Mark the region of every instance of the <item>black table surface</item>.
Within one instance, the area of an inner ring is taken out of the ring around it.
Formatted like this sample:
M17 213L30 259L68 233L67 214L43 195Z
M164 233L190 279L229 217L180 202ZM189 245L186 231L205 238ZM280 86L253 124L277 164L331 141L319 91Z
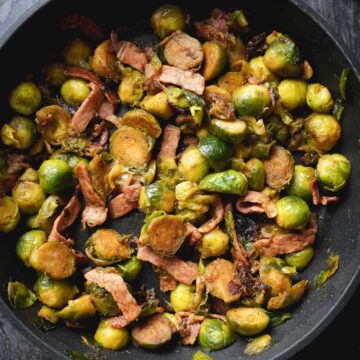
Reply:
M360 289L358 289L346 307L333 323L314 341L306 348L293 358L293 360L306 360L321 359L331 360L335 359L360 360L360 345L358 328L360 319ZM303 0L323 17L337 33L350 50L360 62L360 0ZM42 350L36 347L17 331L0 313L0 360L46 360L50 359ZM0 0L0 33L4 32L12 22L35 2L35 0Z

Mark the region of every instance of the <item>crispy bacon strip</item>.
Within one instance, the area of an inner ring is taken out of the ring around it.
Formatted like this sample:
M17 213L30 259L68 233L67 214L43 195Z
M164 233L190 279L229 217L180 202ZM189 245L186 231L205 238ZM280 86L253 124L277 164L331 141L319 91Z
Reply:
M195 342L199 334L202 321L204 320L204 316L200 315L196 315L190 312L179 312L175 314L177 321L180 325L179 333L182 338L184 345L193 345Z
M171 125L167 125L164 131L163 139L162 141L160 150L158 154L158 160L173 159L177 158L176 157L176 151L179 143L181 132L179 128L175 126Z
M330 196L332 197L326 196L321 196L319 192L318 187L317 180L315 179L311 181L310 186L311 191L312 195L313 204L316 206L321 204L325 206L329 203L333 203L339 201L339 197L335 196Z
M105 203L96 192L93 187L85 164L79 164L76 168L76 173L78 177L80 185L85 201L85 208L82 215L82 222L84 229L87 225L91 227L103 224L106 220L107 216L107 208L105 207Z
M122 315L112 318L110 322L111 326L120 328L125 326L138 318L141 312L141 307L137 303L135 299L129 291L127 286L122 277L114 268L95 268L84 275L87 280L94 283L110 292L122 313Z
M166 292L171 291L175 289L177 285L177 282L175 278L165 271L164 270L160 270L159 275L160 286L160 290L163 292Z
M138 207L138 200L140 195L141 185L139 184L135 184L124 187L123 192L111 200L109 204L109 208L110 214L112 218L119 218L127 214Z
M236 203L236 208L239 212L244 214L257 213L266 213L268 218L274 218L277 214L277 210L274 204L267 196L260 192L252 191L248 191L245 196L239 199Z
M82 31L90 40L96 42L103 38L104 34L100 26L91 19L86 16L77 14L70 14L62 21L61 26L61 30L74 29L78 29Z
M146 64L148 63L148 59L146 53L139 48L138 46L133 43L125 41L121 41L116 45L117 49L117 58L124 64L129 65L138 70L144 73Z
M182 283L190 286L199 275L197 268L184 261L180 259L175 256L169 257L162 257L151 250L145 246L140 246L138 249L137 257L139 260L148 262L166 271L178 281Z
M114 115L115 113L115 105L112 103L108 101L104 101L101 105L98 111L97 115L100 119L105 120L109 117Z

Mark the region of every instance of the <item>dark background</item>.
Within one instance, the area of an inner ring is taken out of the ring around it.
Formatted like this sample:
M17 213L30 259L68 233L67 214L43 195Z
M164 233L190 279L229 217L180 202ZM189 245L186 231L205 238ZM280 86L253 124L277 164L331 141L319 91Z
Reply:
M297 360L306 360L321 359L331 360L335 359L360 360L360 345L358 327L360 319L360 288L354 295L352 299L335 321L310 345L292 359ZM340 37L354 55L359 65L360 61L360 0L303 0L323 17ZM46 360L50 359L42 351L34 346L6 321L0 312L0 360ZM34 3L34 0L0 0L0 33L4 32L14 20Z

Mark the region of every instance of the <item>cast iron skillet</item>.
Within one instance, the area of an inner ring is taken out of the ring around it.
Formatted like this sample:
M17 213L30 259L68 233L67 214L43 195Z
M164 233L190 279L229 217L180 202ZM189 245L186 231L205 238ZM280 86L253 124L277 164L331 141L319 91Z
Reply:
M359 240L360 194L357 188L360 175L360 164L358 157L357 143L360 132L360 101L360 79L353 63L340 44L321 21L318 16L299 0L286 1L278 0L266 2L260 0L242 1L240 5L235 1L177 1L194 18L206 18L214 7L229 8L240 6L248 11L252 34L275 29L292 36L316 71L316 80L326 84L334 94L338 94L337 76L344 67L350 67L352 71L347 89L348 99L342 121L343 137L336 150L340 151L351 159L353 169L350 184L342 194L339 206L320 209L319 216L320 231L316 245L316 255L310 266L304 273L304 277L312 280L317 273L326 266L326 260L330 251L340 254L340 271L320 290L308 292L300 305L295 308L293 318L283 325L271 331L273 345L256 359L287 359L312 341L331 322L344 306L358 285L360 278L360 244ZM156 41L148 25L150 13L161 4L161 0L127 2L125 7L120 2L108 1L95 2L76 0L66 2L62 1L38 0L0 39L0 46L10 39L0 51L1 64L0 71L1 84L0 91L0 106L3 119L9 119L11 114L7 112L7 97L10 89L27 75L27 71L35 69L46 60L53 49L59 51L67 37L58 28L59 19L73 11L87 14L103 25L106 30L119 29L124 38L134 38L143 45L151 45ZM77 349L84 352L92 351L82 343L79 332L60 326L52 332L45 335L32 323L38 308L19 311L10 310L5 287L9 279L22 281L31 286L34 281L33 272L25 268L16 257L14 247L18 235L24 230L18 229L16 234L1 235L0 248L0 310L19 330L53 359L67 359L65 352L70 349ZM168 347L158 351L148 351L131 346L119 354L105 351L107 360L124 356L128 359L163 359L170 356L174 359L190 359L195 348L181 346L176 338ZM215 359L225 358L230 359L247 358L243 353L246 341L240 338L233 346L212 354ZM141 223L141 215L131 215L109 225L123 232L137 232ZM151 268L145 267L141 281L151 287L158 288L158 280L153 278ZM78 225L76 239L80 248L88 234L82 233Z

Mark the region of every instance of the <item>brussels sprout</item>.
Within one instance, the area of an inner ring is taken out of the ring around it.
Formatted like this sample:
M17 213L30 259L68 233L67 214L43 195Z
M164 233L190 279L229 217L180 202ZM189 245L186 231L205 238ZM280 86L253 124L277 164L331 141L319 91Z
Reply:
M99 75L108 79L115 81L119 80L120 76L120 72L116 68L117 60L116 55L112 48L111 40L105 40L96 47L91 63L92 69Z
M92 53L92 49L90 45L82 39L78 38L74 38L68 42L64 49L63 54L65 62L69 65L76 66L84 66L88 61Z
M192 356L192 360L213 360L212 357L207 354L204 353L200 351L195 352Z
M53 324L54 326L59 320L59 319L56 313L56 310L50 308L46 306L42 306L38 313L38 317L47 321L52 324L46 324L48 327L46 328L54 328L50 325Z
M58 312L57 311L57 316L62 319L67 321L71 321L75 322L86 319L95 315L96 309L93 304L90 295L84 295L74 300L69 300L68 305Z
M244 196L247 191L248 184L246 176L242 173L234 170L227 170L223 172L214 173L207 176L199 182L199 189L213 192L217 192L227 194L232 194L242 196Z
M207 160L197 146L192 145L187 148L181 155L178 166L178 173L180 177L189 181L195 182L197 183L207 175L209 171L209 165Z
M251 75L262 83L267 82L276 82L278 81L278 77L267 68L264 63L264 58L263 56L259 56L250 60L249 64L250 68L250 73Z
M165 89L164 90L167 96L167 99L170 104L176 108L182 111L183 110L190 108L191 105L184 93L183 89L177 87L171 86L170 86Z
M43 190L47 193L56 193L61 192L65 190L74 185L73 174L72 170L68 163L62 160L53 159L49 159L44 161L41 165L39 169L39 173L40 185Z
M229 245L229 236L220 229L216 228L202 237L198 250L203 258L212 257L219 257L223 255L227 252Z
M171 291L170 295L170 299L171 305L175 312L186 311L190 311L194 310L195 304L195 286L190 286L183 284L179 283L175 289Z
M20 150L24 150L29 148L35 143L36 139L36 127L33 121L25 117L20 116L16 116L11 120L9 124L4 124L1 130L1 139L4 144L13 148Z
M141 131L137 129L127 126L122 126L113 133L110 139L110 154L123 165L127 166L138 167L144 166L150 159L150 150L146 135Z
M166 92L162 91L154 95L149 94L144 97L140 103L140 107L150 113L159 118L163 120L168 120L174 116L174 110L168 102Z
M63 160L64 161L70 166L73 172L73 175L75 179L77 176L75 170L77 166L77 165L82 164L88 165L89 161L83 157L80 156L76 154L68 152L69 153L60 151L59 152L55 152L51 157L51 159Z
M289 134L289 130L286 124L276 116L273 116L268 119L267 120L266 129L267 133L271 135L271 137L277 141L282 144L287 140Z
M126 282L133 282L140 274L142 267L142 263L141 261L137 259L136 255L133 255L127 260L117 265L116 266L116 270L121 273L122 276Z
M90 89L87 82L81 79L69 79L64 82L61 87L60 92L63 99L67 104L74 106L80 106L82 102L86 99L90 92Z
M210 351L215 350L220 350L229 346L235 341L231 328L227 324L220 320L207 318L202 322L200 329L198 340L200 346L206 350Z
M34 182L28 181L18 181L14 187L12 191L12 195L17 203L20 210L21 211L27 214L33 214L37 213L40 209L42 205L45 200L45 194L40 185Z
M10 105L13 110L18 113L25 115L30 115L36 111L40 107L42 99L41 93L35 83L31 82L22 82L13 89L10 95L9 100Z
M248 181L249 188L256 191L260 191L264 188L265 180L265 167L263 161L260 160L256 158L252 158L246 162L246 167L249 172Z
M186 229L182 217L175 215L163 215L163 212L154 212L146 221L142 228L140 237L139 239L140 243L148 245L161 256L170 256L175 254L183 243L185 238Z
M139 207L141 211L148 215L157 210L163 211L170 214L173 210L175 205L175 194L173 190L169 187L166 181L160 180L146 186L142 187L140 192L139 203Z
M0 198L0 211L1 215L0 220L0 231L6 233L12 231L17 225L20 219L20 214L18 206L14 198L8 196L4 196L6 197Z
M297 252L285 255L285 261L287 265L295 267L297 269L301 269L299 270L306 268L309 263L313 257L314 253L314 250L312 246L308 246L302 250L298 251Z
M16 252L18 257L24 262L26 266L30 266L29 261L32 251L39 247L47 241L47 236L45 232L41 230L31 230L22 235L18 240L16 246Z
M238 300L241 296L241 292L235 292L230 290L229 283L236 281L237 273L235 267L233 263L227 260L218 258L207 265L204 275L206 283L207 288L210 294L222 300L227 304Z
M341 137L341 128L338 122L332 115L323 114L319 114L313 113L307 120L305 124L305 128L307 136L307 140L310 145L314 147L317 151L322 152L326 152L332 149Z
M108 319L101 320L97 329L94 336L95 341L103 347L107 349L114 350L119 350L127 346L130 340L129 332L124 328L119 329L115 328L110 325L110 320Z
M246 122L242 120L228 121L216 119L212 119L210 123L212 131L221 139L228 142L236 144L240 143L244 140L247 130Z
M336 192L342 189L346 184L351 172L351 165L348 159L344 156L340 154L330 154L321 156L318 162L316 170L317 170L317 177L321 186L325 189L332 192Z
M57 241L50 241L35 249L31 253L29 263L36 271L46 273L51 279L56 280L61 280L70 277L75 271L76 262L73 254L69 248L64 244Z
M305 106L306 102L307 90L308 86L306 82L302 80L288 79L283 80L279 83L278 88L279 99L283 107L291 111L298 108Z
M43 304L52 308L61 308L65 306L69 300L72 300L78 295L79 291L76 285L67 280L53 280L45 274L41 274L37 280L34 287L36 293L40 302L44 303Z
M227 311L226 314L229 326L236 332L242 335L249 336L255 335L262 332L269 324L270 318L263 309L259 308L254 308L240 307L238 308L234 308Z
M300 56L300 52L297 46L288 36L283 36L273 41L272 41L265 53L264 58L264 64L273 72L281 76L286 77L297 77L301 74Z
M58 105L51 105L41 108L36 114L36 116L38 125L37 126L38 130L46 141L55 146L61 145L61 143L69 137L69 126L71 118L70 114L63 108Z
M106 266L118 261L130 258L131 250L129 243L129 236L125 236L121 235L116 231L112 229L99 229L94 233L92 234L86 242L86 254L96 265L101 266Z
M275 220L277 224L281 227L285 229L299 229L304 228L309 221L311 216L311 212L306 202L302 199L296 196L288 196L278 200L275 204L278 213Z
M233 71L238 71L242 69L244 61L246 60L247 56L247 51L245 46L242 40L238 37L232 34L227 34L227 45L226 50L229 66L230 64L230 69Z
M246 83L246 79L245 75L241 72L227 72L218 79L218 86L226 90L232 95L235 89L239 87L240 87Z
M118 88L118 95L120 99L121 103L130 106L138 106L144 94L144 90L143 86L144 80L142 73L139 71L128 67L123 70L123 77L121 82Z
M227 61L227 57L225 49L220 45L218 43L209 41L204 43L202 47L204 54L204 61L203 66L201 72L206 82L213 79L220 75L226 65Z
M236 111L239 116L254 116L256 117L263 113L271 104L270 94L268 89L263 85L247 84L238 88L233 92L232 97L234 106Z
M206 136L201 139L199 144L199 148L201 153L207 160L209 164L213 169L217 171L221 171L225 169L230 160L232 156L232 151L231 147L222 140L217 137L213 136Z
M334 103L332 96L328 88L318 83L309 84L306 96L306 100L307 104L314 112L321 113L329 113L333 107Z
M170 341L172 336L172 325L166 316L159 314L150 316L144 324L138 325L133 328L131 333L133 342L139 346L149 349L153 349L161 346Z
M162 6L155 11L151 17L151 25L156 35L162 39L166 37L172 33L178 30L184 30L186 26L186 15L180 7L176 5L167 4Z
M267 334L264 334L251 340L244 350L245 354L250 355L257 355L259 354L269 347L271 342L271 336Z
M66 78L65 71L66 67L63 63L55 62L46 67L45 74L45 80L47 84L53 87L58 87L62 85L65 82Z
M34 293L27 288L27 286L20 282L15 281L17 282L9 282L8 285L8 297L11 304L14 309L23 309L27 308L31 306L35 303L37 299Z
M116 316L120 314L120 310L111 293L94 283L89 282L85 282L85 289L86 293L90 295L93 303L97 311L103 316Z
M295 196L299 197L307 201L312 200L311 184L314 179L316 179L315 172L313 168L300 165L295 165L293 177L290 184L286 189L288 195Z

